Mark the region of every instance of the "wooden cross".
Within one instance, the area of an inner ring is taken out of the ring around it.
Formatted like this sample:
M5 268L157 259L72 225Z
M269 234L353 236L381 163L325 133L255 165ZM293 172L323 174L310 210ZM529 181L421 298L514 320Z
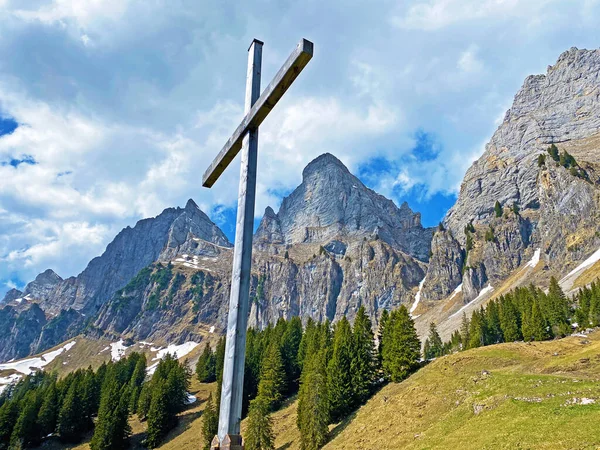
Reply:
M260 90L261 68L263 42L254 39L249 49L245 104L245 117L212 163L203 175L203 186L210 188L240 151L242 151L235 241L225 355L220 406L218 433L212 444L212 449L243 449L240 433L247 322L249 309L249 296L256 182L258 141L258 128L276 104L313 56L313 43L303 38L261 95Z

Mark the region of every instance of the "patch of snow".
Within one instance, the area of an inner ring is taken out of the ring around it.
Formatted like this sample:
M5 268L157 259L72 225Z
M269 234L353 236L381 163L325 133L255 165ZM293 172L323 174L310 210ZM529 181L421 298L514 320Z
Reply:
M187 404L192 404L196 402L197 400L196 396L193 395L189 393L187 393L186 405Z
M110 350L111 346L110 348L110 345L106 347L99 352L99 354L101 354L106 351Z
M119 361L124 354L128 347L124 345L122 338L118 342L110 344L111 350L111 358L113 362Z
M420 301L421 297L421 293L424 283L426 280L426 275L421 281L419 284L418 291L415 297L413 304L410 309L409 313L412 314L416 309Z
M529 267L534 268L536 267L540 260L541 250L539 247L538 249L536 249L532 258L526 265L525 267Z
M210 334L214 333L215 329L215 326L211 326L210 331L209 329L209 333L212 333Z
M454 290L449 300L452 300L458 293L462 292L462 283L460 283Z
M162 349L158 351L157 355L151 360L155 361L161 359L168 354L172 355L178 359L182 358L191 352L191 351L200 344L190 341L189 341L180 345L176 345L172 344L168 345L167 348Z
M22 296L21 298L18 298L14 300L16 303L20 304L23 300Z
M598 261L600 260L600 249L599 249L595 252L587 259L574 269L564 278L566 278L592 265Z
M5 370L12 370L27 375L37 369L41 369L52 362L57 357L61 354L70 350L77 342L73 341L56 350L44 354L40 357L36 357L8 363L0 364L0 371Z
M449 317L453 317L463 312L468 306L473 304L480 300L486 295L494 291L494 287L490 284L487 285L489 286L487 286L481 290L476 298L462 307L456 312Z
M27 300L31 300L31 294L28 294L24 296L23 299Z
M152 375L154 374L159 363L160 362L157 362L151 365L152 366L147 367L146 372L148 375Z
M589 337L584 333L578 332L580 333L574 333L570 335L573 337Z
M140 341L139 343L140 347L148 346L152 346L153 344L152 342Z

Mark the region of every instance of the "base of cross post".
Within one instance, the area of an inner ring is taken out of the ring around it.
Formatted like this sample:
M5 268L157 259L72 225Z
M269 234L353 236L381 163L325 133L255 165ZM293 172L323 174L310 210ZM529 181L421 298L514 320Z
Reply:
M244 447L241 435L231 435L227 434L221 443L217 435L212 439L210 450L244 450Z

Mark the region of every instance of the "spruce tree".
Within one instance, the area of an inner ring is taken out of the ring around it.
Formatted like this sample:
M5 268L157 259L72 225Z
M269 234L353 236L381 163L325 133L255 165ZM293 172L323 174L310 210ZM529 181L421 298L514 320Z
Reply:
M497 218L502 217L503 213L503 210L501 205L499 201L496 201L495 205L494 206L495 215Z
M210 393L208 398L206 407L203 413L202 418L203 423L202 424L203 446L203 450L210 450L212 440L218 431L218 423L219 419L218 415L213 399L212 393Z
M431 359L439 357L443 355L443 343L436 326L434 322L430 322L429 334L427 340L429 344L427 351L424 350L424 355L425 359Z
M159 446L167 432L171 421L169 414L169 391L166 380L160 379L155 384L153 389L151 401L147 419L148 425L147 431L146 446L150 448L155 448Z
M354 393L354 397L358 403L364 403L370 395L377 375L377 362L371 321L366 313L364 306L361 306L357 312L354 323L352 332L353 342L352 349L351 370L352 384Z
M79 390L80 383L78 379L74 379L70 384L60 409L57 430L62 440L69 442L75 442L79 441L85 428L86 420L83 414L83 408L80 388Z
M37 422L42 436L47 436L55 432L58 415L58 397L55 382L52 382L46 390L38 415Z
M462 339L461 345L461 349L465 351L468 347L469 349L470 335L470 324L469 320L466 315L467 314L463 312L460 331L460 335Z
M404 304L400 308L392 312L385 330L383 337L384 346L383 351L383 367L389 378L394 382L398 382L404 379L413 371L418 367L420 356L420 350L421 346L413 322Z
M0 449L4 450L9 448L11 436L13 432L13 429L17 420L19 412L18 403L14 400L7 400L0 408Z
M506 296L508 297L501 297L500 302L500 307L499 311L500 317L500 323L504 342L513 342L522 339L521 329L519 321L519 311L512 302L512 297Z
M548 334L546 328L546 323L542 314L540 310L538 302L535 299L532 304L531 321L531 333L528 340L542 341L548 338Z
M275 437L273 431L272 420L270 416L270 400L260 395L251 402L248 417L248 424L244 441L246 450L274 450L274 445Z
M333 337L333 353L327 367L327 381L329 393L330 413L333 423L338 421L349 413L354 403L354 391L352 381L351 363L353 358L353 339L351 327L345 316L336 324Z
M298 363L298 357L299 349L303 335L302 324L301 320L298 316L294 316L290 321L285 332L282 337L281 346L282 357L283 361L286 378L286 392L291 393L296 391L298 386L300 371L300 367Z
M269 409L273 409L277 407L282 398L282 394L285 387L285 374L279 346L275 340L269 346L263 359L258 390L258 394L269 405Z
M38 394L35 390L30 390L20 402L20 412L15 424L11 437L11 448L25 448L37 446L41 440L40 430L36 423L40 401Z
M301 378L301 383L298 398L297 421L297 425L300 432L300 446L302 450L318 450L326 443L328 434L329 414L329 399L326 368L326 350L323 349L307 358L304 362Z
M142 355L137 361L129 383L129 391L130 395L129 404L129 410L130 414L135 414L137 411L137 407L143 383L146 377L146 359L144 355Z
M220 403L222 382L224 363L226 342L225 337L221 337L218 342L215 352L215 375L217 383L216 400L216 404L219 405Z
M153 384L150 382L145 382L142 386L138 400L136 412L140 420L147 420L147 415L149 410L152 397L152 390Z
M381 365L382 361L383 341L383 337L385 330L387 324L389 320L389 314L388 310L384 309L381 315L379 323L378 338L378 353L379 365Z
M123 391L128 388L120 385L115 376L111 376L105 382L103 387L98 416L93 437L90 443L91 450L102 450L121 449L126 447L127 439L131 433L131 429L128 423L128 400Z
M200 356L196 365L196 373L198 380L202 383L210 383L215 381L215 356L210 347L209 343L207 342L204 349L202 354Z
M468 348L475 348L486 345L486 329L485 318L482 311L474 311L471 317L470 323L469 334L469 341Z
M500 318L499 309L499 304L495 301L491 301L485 311L485 319L487 327L488 339L487 344L494 344L498 343L503 342L503 335Z

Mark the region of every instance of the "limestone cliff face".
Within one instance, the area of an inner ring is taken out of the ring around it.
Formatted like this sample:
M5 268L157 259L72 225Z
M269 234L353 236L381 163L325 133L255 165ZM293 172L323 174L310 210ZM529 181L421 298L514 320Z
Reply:
M433 230L422 227L419 213L414 213L405 202L399 208L390 200L369 189L357 178L336 158L330 154L324 154L314 160L304 169L302 184L283 200L280 210L276 215L268 211L256 237L257 241L275 243L281 240L287 244L304 243L325 243L337 237L356 238L378 236L390 245L423 261L427 261L429 257L430 242Z
M473 223L473 248L464 261L464 281L455 277L458 261L448 271L444 247L432 245L433 255L424 289L432 300L444 298L450 289L463 282L463 300L470 301L487 282L493 284L505 278L539 248L553 271L560 274L599 247L600 241L596 235L598 212L598 164L600 160L600 51L579 50L574 48L562 54L554 66L549 66L546 74L528 77L482 155L466 173L457 202L449 211L444 220L445 225L464 250L467 238L465 227ZM561 153L567 151L574 156L578 164L576 172L555 162L547 153L547 148L554 143ZM497 200L505 210L501 218L497 218L494 207ZM494 238L488 241L484 237L490 226L494 229ZM545 155L545 163L538 162L539 155ZM519 213L511 212L515 204ZM433 286L447 286L441 290Z

